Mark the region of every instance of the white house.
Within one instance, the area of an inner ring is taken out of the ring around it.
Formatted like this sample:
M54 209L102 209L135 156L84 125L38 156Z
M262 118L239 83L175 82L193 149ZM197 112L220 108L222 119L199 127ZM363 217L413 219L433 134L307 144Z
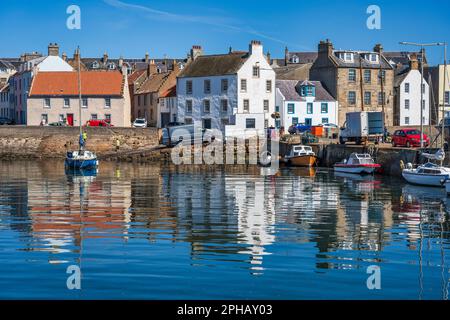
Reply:
M274 125L278 128L282 127L287 128L293 124L302 123L313 126L328 123L338 124L338 103L326 90L322 85L320 81L276 80L276 112L280 114Z
M258 41L251 41L248 52L230 50L229 54L203 55L201 47L195 46L191 51L191 60L177 78L177 91L178 121L186 123L191 123L195 121L201 121L204 128L212 128L221 130L227 136L251 136L264 134L265 128L274 125L274 120L271 116L274 111L275 95L275 74L263 52L263 45Z
M429 90L429 85L425 79L423 79L423 87L421 88L421 82L422 76L418 68L419 64L416 57L412 55L410 62L410 68L403 72L395 76L394 84L395 98L395 115L394 119L396 125L403 126L417 126L421 124L420 119L421 110L420 109L422 106L423 125L428 125L430 117ZM423 91L423 100L421 103L421 90Z

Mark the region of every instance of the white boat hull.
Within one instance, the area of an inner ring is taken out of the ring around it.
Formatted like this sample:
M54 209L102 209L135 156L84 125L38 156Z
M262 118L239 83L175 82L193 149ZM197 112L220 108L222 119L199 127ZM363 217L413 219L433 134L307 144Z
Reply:
M341 166L339 167L335 166L334 169L335 172L347 173L360 174L373 174L376 168L372 167L353 167L345 167Z
M442 182L450 178L450 174L443 174L435 175L423 174L417 173L411 170L405 169L402 173L403 178L409 183L419 185L439 187L443 187L443 183Z

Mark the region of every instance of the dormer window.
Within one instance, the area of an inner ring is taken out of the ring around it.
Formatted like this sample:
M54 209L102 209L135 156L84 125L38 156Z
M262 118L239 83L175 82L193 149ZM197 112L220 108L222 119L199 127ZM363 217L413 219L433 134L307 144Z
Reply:
M307 85L302 85L301 87L301 91L300 93L302 97L314 97L315 95L315 86L313 85L309 85L309 84Z
M347 61L353 61L353 53L345 53L345 57L344 60Z
M293 64L294 63L296 64L299 63L299 57L295 55L294 55L291 60Z
M94 69L98 69L99 67L99 63L96 61L95 60L92 64L92 68Z
M365 54L364 58L368 61L372 63L377 63L378 61L378 54L374 53L368 53L370 54Z
M108 69L112 70L116 69L116 67L114 63L109 63L108 65Z

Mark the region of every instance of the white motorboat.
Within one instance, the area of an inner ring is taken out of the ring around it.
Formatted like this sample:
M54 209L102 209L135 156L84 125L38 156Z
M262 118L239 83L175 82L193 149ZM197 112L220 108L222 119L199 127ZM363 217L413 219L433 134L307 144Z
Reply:
M348 159L344 159L344 161L335 164L334 169L335 172L351 173L356 174L371 174L375 172L375 170L381 168L380 164L376 164L370 154L364 153L365 154L352 153Z
M402 175L404 179L408 182L412 184L429 186L440 187L444 187L444 181L450 178L450 168L445 167L429 162L426 163L415 168L412 168L412 165L408 164L408 167L402 171Z
M411 163L407 163L407 168L403 169L402 174L403 178L408 182L412 184L428 186L443 187L446 180L450 178L450 168L445 167L431 162L430 161L426 163L421 165L414 169ZM422 156L431 160L443 161L445 157L445 152L441 149L434 154L424 153L423 152Z

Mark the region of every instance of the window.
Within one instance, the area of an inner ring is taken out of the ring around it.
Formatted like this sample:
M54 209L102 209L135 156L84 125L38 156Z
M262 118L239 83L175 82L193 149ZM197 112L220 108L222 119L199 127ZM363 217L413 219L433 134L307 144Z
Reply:
M381 84L381 80L384 84L385 80L385 76L386 74L385 70L381 70L383 71L379 71L378 74L378 83Z
M367 105L371 105L371 92L364 92L364 104Z
M204 93L207 94L211 93L211 81L209 80L204 80Z
M253 66L253 77L255 77L259 78L260 74L260 67L258 66Z
M243 104L243 111L245 112L249 112L249 101L248 99L244 99Z
M280 112L280 110L279 106L275 106L275 112Z
M356 80L356 70L354 69L349 69L348 78L349 81L355 82Z
M287 113L290 114L294 114L295 112L295 105L293 103L289 103L287 106Z
M405 117L405 121L404 119L406 125L409 125L410 121L410 118L409 117Z
M277 119L275 121L275 126L277 129L281 128L281 120Z
M105 108L111 108L111 99L109 98L105 98Z
M64 114L59 114L59 122L64 122L65 121L65 117Z
M322 124L328 124L329 121L328 118L322 118Z
M409 99L405 99L405 109L408 109L409 111L410 107L410 100Z
M203 109L204 113L210 113L210 100L206 99L203 102Z
M223 92L227 92L228 90L228 79L222 79L221 82L221 91Z
M305 118L305 125L307 126L311 126L312 124L312 119L310 118Z
M264 121L264 128L268 128L269 124L269 122L266 118Z
M421 105L423 110L425 109L425 100L422 100L422 101Z
M243 92L247 92L247 80L245 79L241 79L241 91Z
M409 93L410 91L410 83L405 83L405 93Z
M44 101L44 108L50 108L51 106L50 98L45 98Z
M293 117L292 120L292 125L297 125L299 122L298 117Z
M348 102L351 106L352 105L356 104L356 95L355 91L349 91L348 94Z
M97 120L98 118L97 114L91 114L91 119L93 120Z
M302 85L301 91L301 95L304 96L315 96L315 87L310 85L306 86L307 85L303 86Z
M448 104L450 103L450 91L445 91L445 102L443 103Z
M307 114L312 114L313 112L313 103L307 103Z
M190 113L188 114L192 113L192 100L186 100L186 113Z
M271 80L267 80L266 83L266 92L272 92L272 82Z
M186 82L186 94L192 94L193 90L193 85L191 80L190 80Z
M83 98L82 101L82 106L83 108L87 108L88 106L88 99L87 98Z
M111 121L111 114L105 114L105 119L109 124Z
M62 107L66 108L70 108L70 99L68 98L64 98L64 106Z
M371 70L364 70L364 82L366 83L370 83L371 81Z
M211 129L211 119L207 118L209 119L203 119L203 128L206 129Z
M381 105L385 104L385 93L383 92L379 92L378 95L378 104Z
M228 100L226 99L222 99L221 102L221 110L223 113L227 113L228 111Z
M247 118L246 121L246 128L249 129L254 129L256 127L256 123L255 118Z
M321 113L328 113L328 103L321 103Z
M425 93L425 84L422 84L422 93Z
M263 103L264 112L269 112L269 100L264 100Z

